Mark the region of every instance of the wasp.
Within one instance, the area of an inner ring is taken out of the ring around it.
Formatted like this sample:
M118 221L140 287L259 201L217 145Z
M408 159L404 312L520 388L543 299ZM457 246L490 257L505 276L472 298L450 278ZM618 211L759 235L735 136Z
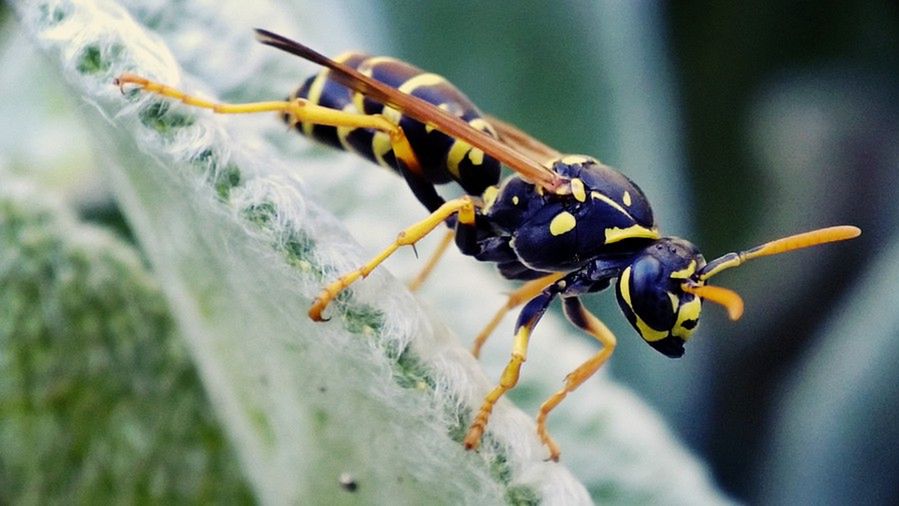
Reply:
M300 133L328 145L354 153L398 173L430 215L402 231L393 242L364 265L325 286L309 308L309 318L320 322L329 303L351 284L364 277L402 246L412 245L443 224L451 229L439 251L454 241L461 253L496 265L503 278L524 281L475 340L473 352L476 357L488 336L507 312L523 304L515 326L512 354L497 385L486 395L463 440L466 449L477 449L496 401L516 385L533 330L553 300L560 297L566 319L599 341L600 350L567 375L563 386L542 404L536 417L537 433L552 460L558 460L561 451L547 430L547 416L560 402L607 363L617 344L616 336L580 301L584 295L605 290L614 283L617 301L623 314L644 341L667 357L678 358L698 326L703 300L722 305L734 321L743 313L743 302L737 292L707 283L713 276L757 258L856 237L862 232L855 226L836 226L789 236L707 262L696 246L684 239L661 235L645 193L625 175L589 156L562 154L504 121L484 114L448 80L396 59L349 52L332 60L297 42L265 30L255 30L258 41L324 67L284 100L236 104L210 102L133 74L123 74L114 81L120 88L127 85L222 114L275 112ZM458 183L465 195L447 201L439 195L435 185ZM502 181L502 165L514 172Z

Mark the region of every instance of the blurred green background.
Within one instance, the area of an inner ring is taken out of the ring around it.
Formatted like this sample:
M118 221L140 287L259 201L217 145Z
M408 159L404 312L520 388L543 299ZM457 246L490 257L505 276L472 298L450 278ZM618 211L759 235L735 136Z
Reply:
M895 2L563 2L385 1L376 6L354 0L340 7L348 14L365 13L350 21L373 41L366 51L392 54L449 77L482 108L517 125L564 152L591 154L618 168L642 186L653 203L663 232L688 237L710 258L801 230L843 223L860 226L865 234L856 241L754 263L715 280L742 293L748 305L745 317L734 325L718 308L707 306L703 323L682 360L668 360L640 343L607 293L592 298L591 305L620 337L611 372L661 411L679 436L706 460L719 484L737 499L755 503L895 503L898 499L899 431L893 421L899 413L899 242L897 238L899 155L899 8ZM115 215L87 203L88 214L117 222ZM331 55L351 47L325 47ZM4 146L5 156L15 158L14 147Z

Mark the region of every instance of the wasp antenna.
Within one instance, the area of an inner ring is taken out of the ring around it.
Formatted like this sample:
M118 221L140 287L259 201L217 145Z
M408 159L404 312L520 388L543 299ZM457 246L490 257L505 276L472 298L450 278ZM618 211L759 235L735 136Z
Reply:
M725 270L739 266L752 259L779 254L823 244L851 239L859 236L862 232L858 227L845 225L819 229L789 236L765 243L750 249L736 253L728 253L708 263L699 273L699 279L704 281Z
M689 293L722 306L727 310L729 318L733 321L740 319L744 311L744 303L740 295L732 290L718 286L706 285L699 286L688 283L683 283L681 287L684 292Z

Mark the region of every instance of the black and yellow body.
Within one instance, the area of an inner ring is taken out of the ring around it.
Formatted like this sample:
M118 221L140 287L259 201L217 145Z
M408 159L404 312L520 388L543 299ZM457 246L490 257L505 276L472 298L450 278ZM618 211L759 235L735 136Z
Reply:
M786 237L706 262L697 248L686 240L660 235L649 201L639 187L621 173L587 156L563 155L512 126L483 114L446 79L391 58L349 53L332 60L299 43L264 30L256 30L259 41L324 66L324 70L305 81L287 100L238 104L210 102L135 75L125 74L115 80L120 87L129 84L195 106L226 114L276 112L303 134L331 146L349 151L399 173L431 214L401 232L390 245L357 270L347 273L324 288L310 307L309 317L322 322L324 309L349 285L366 276L401 246L412 245L442 224L452 227L458 250L481 261L494 263L505 278L525 281L475 340L474 355L506 312L524 303L515 327L513 352L498 385L487 394L464 439L465 448L477 449L495 403L516 384L532 332L553 299L561 298L563 311L570 322L595 338L602 348L565 377L564 386L543 403L536 418L538 435L556 461L560 450L546 430L547 414L607 361L618 343L613 333L580 302L583 295L603 291L615 283L619 307L638 334L653 348L669 357L681 357L685 343L697 328L703 299L726 306L732 320L740 317L743 307L739 295L725 288L706 284L712 276L753 259L858 236L861 230L851 226L832 227ZM435 190L435 185L456 182L466 195L446 202ZM514 173L500 183L500 165L508 166Z
M501 167L498 161L462 140L453 138L429 125L420 122L348 88L329 78L332 71L325 69L305 81L287 100L302 98L314 104L340 111L370 115L380 114L401 128L408 139L419 167L417 171L396 157L388 134L373 128L357 128L322 125L309 122L296 123L295 127L299 132L327 145L355 153L403 176L419 200L431 211L435 211L443 202L432 186L455 181L467 194L479 196L489 187L499 183ZM404 62L388 57L371 56L354 52L344 54L335 60L395 89L419 98L450 113L486 135L496 137L496 132L473 103L447 80L436 74L425 72ZM295 120L288 114L283 119L290 124Z

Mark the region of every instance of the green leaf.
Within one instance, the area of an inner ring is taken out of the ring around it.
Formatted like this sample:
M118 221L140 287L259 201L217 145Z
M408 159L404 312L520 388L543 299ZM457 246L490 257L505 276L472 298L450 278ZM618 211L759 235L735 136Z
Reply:
M0 315L0 501L7 504L72 502L185 503L219 502L250 503L254 499L212 410L182 338L177 333L162 294L131 246L98 228L78 223L68 210L52 203L53 195L0 171Z

